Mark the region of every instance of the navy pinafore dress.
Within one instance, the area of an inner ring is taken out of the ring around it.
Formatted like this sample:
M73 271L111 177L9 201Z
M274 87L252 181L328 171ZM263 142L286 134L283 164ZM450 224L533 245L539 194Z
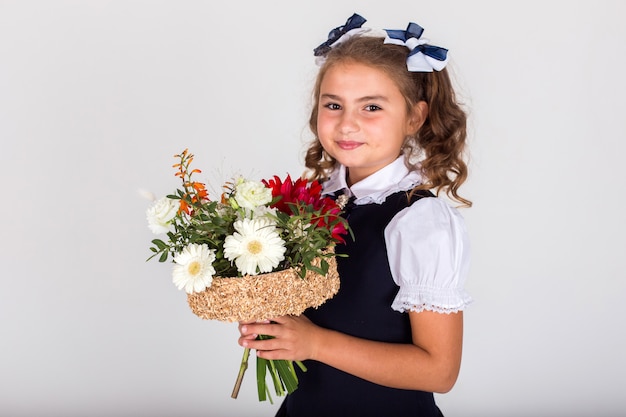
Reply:
M365 339L396 343L412 343L412 336L408 314L392 310L391 306L399 288L393 280L388 263L384 234L384 229L397 213L422 197L433 197L429 191L417 192L409 202L405 191L390 195L382 204L348 205L344 211L354 235L354 241L348 234L345 244L337 245L336 252L349 255L336 258L341 282L339 291L335 297L327 301L317 309L307 309L304 314L313 322L320 326ZM276 416L301 417L380 417L395 416L436 417L442 415L435 403L433 393L391 388L372 383L316 361L304 361L308 371L303 374L298 368L299 388L286 398Z

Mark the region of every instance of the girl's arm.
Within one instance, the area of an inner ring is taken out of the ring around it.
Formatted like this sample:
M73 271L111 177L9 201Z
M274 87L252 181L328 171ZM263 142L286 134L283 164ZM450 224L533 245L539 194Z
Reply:
M239 340L240 345L257 350L257 355L264 359L316 360L371 382L390 387L442 393L449 391L455 383L459 372L461 360L463 327L463 312L447 314L428 311L409 313L412 330L413 344L402 344L379 342L362 339L317 326L304 317L286 316L272 319L272 323L242 323L238 326L242 336ZM263 340L254 340L257 334L272 335L275 339Z

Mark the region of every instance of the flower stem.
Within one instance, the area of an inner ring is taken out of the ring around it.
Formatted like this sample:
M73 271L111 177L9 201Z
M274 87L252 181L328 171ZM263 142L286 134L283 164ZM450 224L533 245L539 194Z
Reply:
M243 379L245 371L247 370L248 364L248 360L250 352L250 348L245 348L236 381L235 385L232 392L231 397L232 398L236 399L238 395Z

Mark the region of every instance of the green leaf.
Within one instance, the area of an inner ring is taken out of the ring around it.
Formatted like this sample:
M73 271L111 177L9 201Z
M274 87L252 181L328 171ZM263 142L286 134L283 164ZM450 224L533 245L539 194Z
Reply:
M277 371L276 366L276 362L280 362L280 360L267 360L267 370L268 370L273 382L276 394L280 396L284 395L284 387Z
M152 243L156 246L161 250L167 248L167 244L162 241L163 240L158 239L154 239L153 238Z
M258 397L259 401L263 401L267 400L267 395L268 393L266 385L266 362L268 361L257 356L257 360L256 364L257 368L257 385ZM271 396L270 399L271 402Z
M325 259L321 259L320 263L320 267L322 272L322 274L320 274L325 276L328 272L329 268L329 264L328 263Z
M297 361L295 362L298 366L303 372L307 372L307 369L305 365L301 361Z
M312 265L308 265L307 268L308 269L315 272L320 275L325 275L326 273L324 270L318 267L311 264Z
M276 368L281 379L284 384L285 388L288 393L291 393L297 389L298 385L298 380L295 374L295 372L291 363L285 360L274 360Z
M168 256L168 252L166 251L164 251L160 257L159 260L159 262L165 262L167 260Z

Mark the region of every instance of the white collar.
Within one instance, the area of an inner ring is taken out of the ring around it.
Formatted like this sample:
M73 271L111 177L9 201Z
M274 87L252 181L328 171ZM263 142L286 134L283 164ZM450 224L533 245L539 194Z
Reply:
M373 203L380 204L385 201L386 197L400 191L406 191L411 189L422 182L422 177L419 171L409 171L404 162L403 154L391 163L348 188L346 180L346 167L340 164L332 172L329 179L324 184L324 194L332 194L338 191L342 190L350 196L356 197L355 204L359 205Z

